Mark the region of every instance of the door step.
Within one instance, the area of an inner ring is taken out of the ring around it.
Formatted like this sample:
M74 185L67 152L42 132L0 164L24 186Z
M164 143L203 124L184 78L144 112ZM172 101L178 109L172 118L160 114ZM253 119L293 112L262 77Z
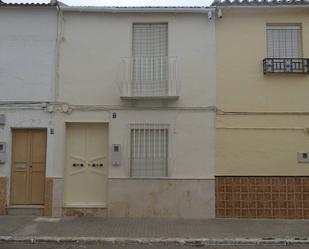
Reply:
M44 205L11 205L13 206L9 206L6 208L7 212L8 215L17 216L43 216L44 212Z

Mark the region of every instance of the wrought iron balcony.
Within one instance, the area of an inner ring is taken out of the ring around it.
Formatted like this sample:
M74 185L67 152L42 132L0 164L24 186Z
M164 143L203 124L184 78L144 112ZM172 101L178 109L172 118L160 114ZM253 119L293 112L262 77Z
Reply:
M263 68L264 74L280 73L295 74L309 74L309 59L307 58L265 58L263 61Z
M144 56L142 57L130 57L122 58L121 63L121 80L120 90L122 99L144 100L161 99L178 99L179 95L178 66L177 68L177 57L161 56Z

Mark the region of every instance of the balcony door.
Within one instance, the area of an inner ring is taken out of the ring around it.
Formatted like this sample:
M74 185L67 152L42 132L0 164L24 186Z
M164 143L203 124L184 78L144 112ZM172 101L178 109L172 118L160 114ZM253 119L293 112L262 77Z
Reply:
M167 23L135 23L133 26L133 44L132 48L133 56L132 60L133 65L132 80L132 92L134 96L168 96L168 27Z

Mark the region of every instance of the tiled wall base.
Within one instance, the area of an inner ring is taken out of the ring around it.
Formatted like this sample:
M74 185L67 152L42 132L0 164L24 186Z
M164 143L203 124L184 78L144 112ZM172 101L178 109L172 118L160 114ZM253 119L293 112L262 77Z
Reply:
M82 216L89 217L107 217L107 209L105 208L62 208L62 214L63 216L67 216L84 217Z
M296 219L309 219L309 177L236 177L216 177L215 191L216 193L216 218L273 218Z
M7 196L7 178L5 177L0 177L0 215L5 215L6 213L6 208L7 204L6 200Z

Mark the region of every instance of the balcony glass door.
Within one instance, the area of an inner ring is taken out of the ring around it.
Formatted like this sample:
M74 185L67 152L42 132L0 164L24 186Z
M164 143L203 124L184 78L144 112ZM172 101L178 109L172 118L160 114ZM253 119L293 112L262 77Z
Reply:
M165 23L140 23L133 25L133 54L132 61L133 65L132 80L132 94L135 96L168 96L168 25Z

